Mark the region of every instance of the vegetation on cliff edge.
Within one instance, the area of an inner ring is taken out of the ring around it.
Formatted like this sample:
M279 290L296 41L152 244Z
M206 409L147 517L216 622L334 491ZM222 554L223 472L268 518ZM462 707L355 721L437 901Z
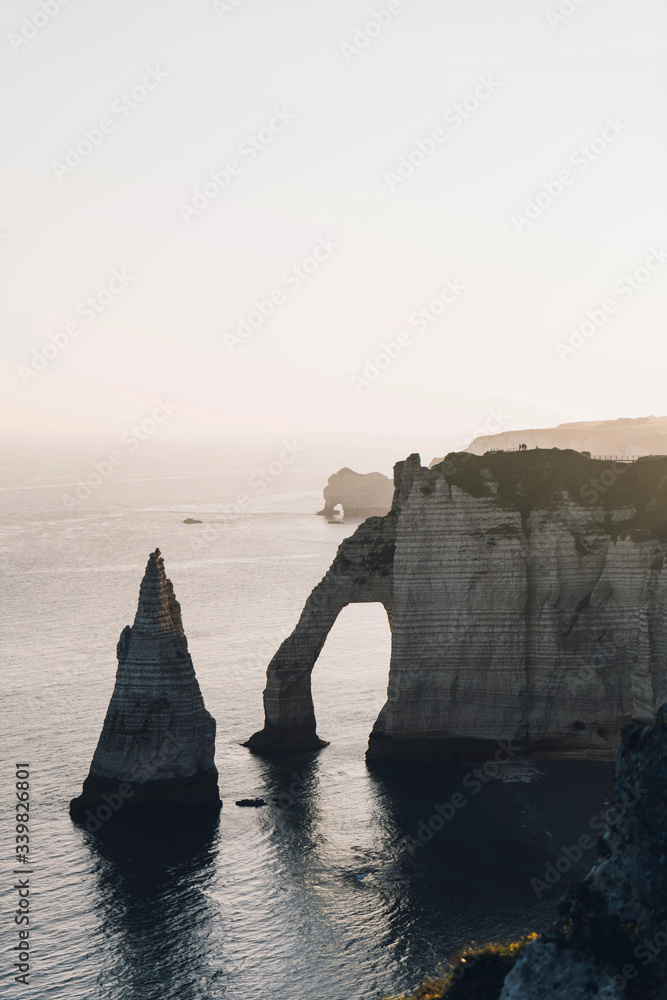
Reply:
M667 539L667 456L645 456L630 464L594 459L573 450L555 449L535 449L523 452L491 452L478 456L467 453L452 453L430 471L475 497L491 496L489 482L497 482L497 499L520 511L524 523L533 509L552 506L564 491L578 504L600 507L608 512L627 509L629 517L605 525L613 537L630 535L639 540L643 538Z
M517 941L504 944L490 943L479 949L467 948L453 959L451 970L442 977L424 982L415 993L404 996L399 1000L498 1000L505 979L517 961L521 952L526 945L537 938L537 934L533 933Z

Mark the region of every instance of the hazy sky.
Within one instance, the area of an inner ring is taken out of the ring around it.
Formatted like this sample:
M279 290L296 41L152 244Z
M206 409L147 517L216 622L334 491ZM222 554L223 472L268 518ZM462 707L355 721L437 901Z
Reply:
M115 436L167 399L180 408L160 428L163 436L228 440L279 433L401 437L419 448L439 439L443 451L495 420L499 429L667 412L665 377L667 106L667 10L662 0L391 0L282 0L4 0L0 12L3 159L0 201L1 425L10 435L40 440L83 433Z

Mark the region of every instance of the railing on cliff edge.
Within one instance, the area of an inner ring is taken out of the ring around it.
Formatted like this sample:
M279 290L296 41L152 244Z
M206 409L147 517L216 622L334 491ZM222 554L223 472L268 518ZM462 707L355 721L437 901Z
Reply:
M611 461L622 463L633 463L643 456L631 455L594 455L584 450L581 454L594 460ZM495 453L516 452L537 450L538 446L533 448L521 447L499 449L501 448L489 449L489 453Z

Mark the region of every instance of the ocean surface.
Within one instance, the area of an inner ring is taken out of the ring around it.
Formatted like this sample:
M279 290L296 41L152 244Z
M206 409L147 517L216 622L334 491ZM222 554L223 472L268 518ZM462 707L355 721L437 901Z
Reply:
M3 833L2 981L37 998L116 1000L305 1000L360 1000L409 990L467 944L506 938L548 926L565 879L583 874L594 854L539 898L530 883L584 833L611 793L610 766L597 764L508 764L419 848L409 843L462 785L467 766L368 769L363 761L369 732L385 698L390 650L389 623L381 606L348 606L334 627L312 675L319 734L332 742L320 752L270 760L253 755L240 744L263 725L262 695L267 662L296 622L306 597L327 570L338 545L359 523L331 524L316 515L329 470L289 468L261 490L247 468L204 469L184 459L168 472L123 467L79 503L74 487L91 468L34 470L28 460L2 468L0 480L0 563L2 570L2 715L1 736ZM116 643L123 627L132 622L148 553L159 546L182 609L185 631L206 705L217 721L217 761L224 807L216 824L133 822L92 835L71 824L67 806L86 776L114 684ZM31 766L32 962L30 989L13 985L9 949L18 941L11 918L14 838L6 819L13 802L14 762ZM239 809L234 800L257 795L272 801L265 809ZM202 525L184 525L187 516L202 518Z

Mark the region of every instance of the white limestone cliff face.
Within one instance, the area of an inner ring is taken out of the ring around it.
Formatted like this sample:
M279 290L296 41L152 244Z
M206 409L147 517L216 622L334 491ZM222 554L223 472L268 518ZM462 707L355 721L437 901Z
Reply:
M121 793L124 808L179 808L220 807L215 761L215 721L205 708L184 633L180 608L171 583L166 576L162 557L158 549L150 555L140 590L138 606L133 626L126 626L121 634L117 649L118 665L115 686L82 795L71 803L72 816L82 816L88 808L93 811L122 785L129 789L127 794Z
M627 455L667 455L667 417L650 417L566 423L552 428L541 428L502 432L475 438L466 450L480 456L493 449L515 449L524 443L529 448L559 448L590 452L594 455L610 456ZM430 466L440 463L443 458L435 458Z
M422 468L417 455L396 466L394 507L387 517L368 520L341 547L332 568L310 598L299 624L269 665L265 698L266 728L250 740L250 746L290 745L290 730L301 733L297 742L317 745L309 674L339 610L349 602L381 600L390 615L392 646L387 701L374 726L369 745L368 759L483 759L495 750L497 740L509 740L533 756L614 759L622 727L633 717L651 715L667 698L667 578L663 569L667 534L667 459L646 459L628 467L593 461L575 452L549 450L483 456L453 455L433 470ZM393 554L389 563L378 558L379 549Z
M383 516L390 510L393 496L393 483L389 478L380 473L359 474L348 468L343 468L329 478L328 483L323 492L325 507L317 513L324 516L333 516L335 509L340 504L346 517L356 517Z

